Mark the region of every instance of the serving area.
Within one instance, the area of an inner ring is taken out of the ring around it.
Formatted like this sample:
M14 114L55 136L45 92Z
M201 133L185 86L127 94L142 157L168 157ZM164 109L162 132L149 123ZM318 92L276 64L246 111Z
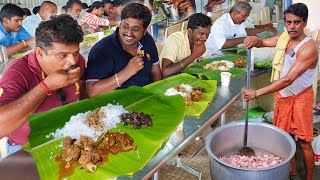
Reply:
M180 153L187 145L204 130L210 127L211 124L218 120L231 105L241 97L241 90L243 86L243 79L239 78L239 79L232 80L229 87L218 86L216 94L213 101L205 112L199 119L188 116L185 117L183 121L183 130L174 132L156 155L150 160L146 166L131 177L125 176L116 178L119 179L148 179L154 175L163 166L170 160ZM39 175L32 156L24 150L21 150L8 156L0 161L0 170L1 178L8 179L28 179L32 180L39 179ZM13 172L21 172L19 173L11 173Z

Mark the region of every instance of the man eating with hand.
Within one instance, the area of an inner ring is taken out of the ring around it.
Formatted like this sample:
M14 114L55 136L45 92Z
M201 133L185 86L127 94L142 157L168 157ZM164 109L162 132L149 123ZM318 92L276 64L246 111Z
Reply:
M172 34L165 40L162 53L161 52L160 59L162 71L162 74L164 78L174 75L180 72L185 68L200 58L206 56L206 52L207 50L206 45L206 41L209 35L212 23L211 19L207 16L200 13L196 13L189 17L188 25L187 26L188 30L176 32Z
M8 135L8 140L6 146L8 155L22 148L21 146L28 142L28 136L30 133L30 127L27 119L30 114L42 112L70 103L77 101L85 95L82 87L83 83L81 80L83 78L85 69L85 62L83 57L79 53L80 48L79 43L83 41L83 33L81 28L71 16L67 15L61 15L44 22L41 22L35 33L36 41L36 47L34 51L12 62L4 73L0 81L0 138Z

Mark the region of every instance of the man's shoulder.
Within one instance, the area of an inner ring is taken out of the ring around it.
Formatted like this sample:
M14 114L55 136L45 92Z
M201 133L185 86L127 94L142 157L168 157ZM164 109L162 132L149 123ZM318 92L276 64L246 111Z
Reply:
M154 40L152 36L148 33L146 33L146 36L145 34L141 40L142 41L145 43L149 43L154 44Z
M178 41L183 40L185 40L187 37L185 33L187 32L184 31L177 31L179 32L175 32L170 35L169 34L168 40L170 37L170 39Z
M30 75L34 73L30 70L28 62L28 56L24 56L22 57L17 59L12 62L8 67L4 73L2 78L4 78L8 77L8 79L13 81L17 81L17 80L22 78L27 80Z
M114 35L110 35L96 43L91 49L89 55L89 60L93 58L96 60L101 59L101 60L106 58L107 57L112 56L112 55L121 53L122 51L119 50L121 45L120 45L116 42L117 40L112 37L110 37Z
M38 19L37 15L35 14L28 16L22 21L23 25L25 23L34 21Z

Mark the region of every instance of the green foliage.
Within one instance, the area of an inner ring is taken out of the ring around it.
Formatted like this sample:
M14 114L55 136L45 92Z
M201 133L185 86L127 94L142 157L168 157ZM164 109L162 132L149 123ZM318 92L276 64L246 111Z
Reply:
M131 136L137 146L137 151L131 151L108 156L108 162L99 167L95 173L87 173L84 169L76 168L74 174L66 179L84 180L107 179L125 175L131 175L144 167L178 126L183 119L185 110L184 99L180 96L168 96L158 95L145 88L135 87L131 87L124 90L117 90L100 96L69 104L40 114L36 114L29 117L29 122L31 130L28 144L24 146L24 149L30 152L33 157L40 175L40 179L58 179L58 175L59 163L55 162L54 156L60 153L62 149L61 145L64 138L56 139L44 137L58 128L62 128L72 115L96 109L109 103L114 104L121 104L128 110L133 110L139 112L143 112L152 115L153 127L147 127L144 126L140 129L134 129L133 126L125 126L119 123L118 127L110 130L116 132L120 131L125 132Z
M219 70L211 71L213 70L204 69L203 66L214 61L218 61L225 60L232 61L240 57L247 59L247 57L245 56L236 55L232 54L230 54L226 56L212 58L203 60L203 61L196 63L193 65L184 69L183 72L186 73L190 74L195 75L203 79L216 80L219 82L221 81L221 78L220 73L223 72ZM239 77L243 74L246 73L246 69L244 68L233 68L228 71L229 72L232 74L231 77L233 79Z

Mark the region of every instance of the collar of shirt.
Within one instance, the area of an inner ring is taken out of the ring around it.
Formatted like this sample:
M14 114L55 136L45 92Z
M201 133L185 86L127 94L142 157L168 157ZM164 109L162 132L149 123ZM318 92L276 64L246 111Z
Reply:
M2 24L2 22L0 22L0 30L7 36L12 36L18 32L13 31L9 32L8 33Z
M40 15L39 14L38 12L36 15L36 17L38 17L40 21L43 21Z
M28 57L28 63L30 70L39 76L42 76L42 68L41 68L39 63L37 59L36 60L36 56L35 51L33 51L27 55Z
M229 13L226 13L226 16L228 17L226 17L229 22L230 25L235 26L235 24L232 19Z
M188 30L184 30L183 34L184 34L185 43L184 41L183 43L187 45L188 48L186 48L188 54L191 54L190 44L188 34Z

